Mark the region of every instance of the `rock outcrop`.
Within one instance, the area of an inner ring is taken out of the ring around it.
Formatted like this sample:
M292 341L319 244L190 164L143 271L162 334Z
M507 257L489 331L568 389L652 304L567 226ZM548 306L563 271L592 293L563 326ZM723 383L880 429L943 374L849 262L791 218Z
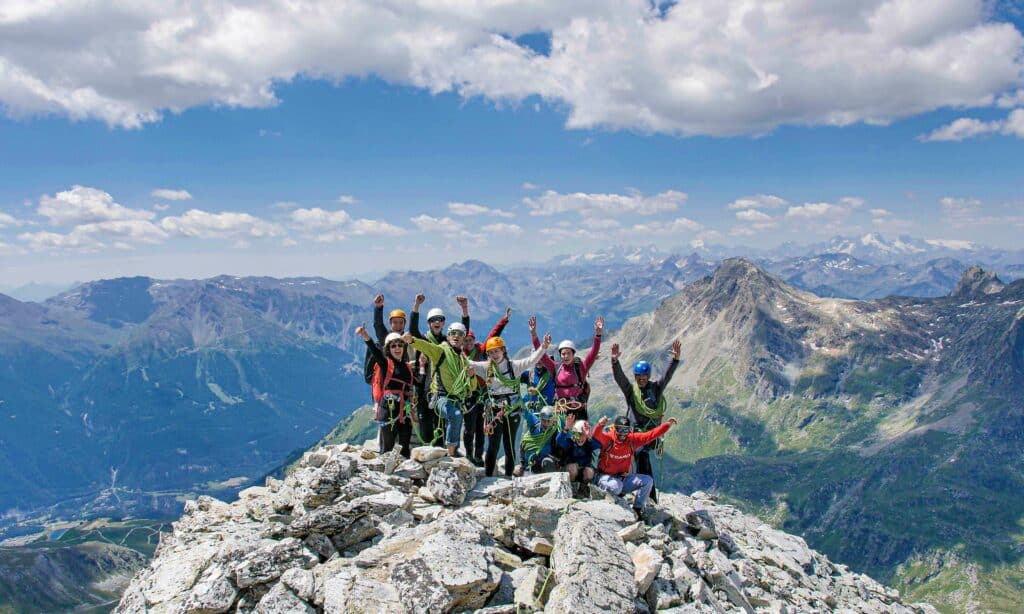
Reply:
M565 474L548 474L517 479L483 478L463 459L450 459L428 449L417 449L412 462L345 444L309 452L285 480L268 479L266 486L247 489L230 505L205 496L186 504L185 514L162 539L152 564L133 579L115 612L205 613L368 612L654 612L936 612L930 605L903 605L898 593L809 549L802 539L780 532L730 506L720 505L702 493L687 496L664 494L646 521L638 522L624 502L611 498L575 500Z
M950 296L964 298L994 294L1001 292L1005 287L994 271L987 271L979 266L972 266L964 272Z

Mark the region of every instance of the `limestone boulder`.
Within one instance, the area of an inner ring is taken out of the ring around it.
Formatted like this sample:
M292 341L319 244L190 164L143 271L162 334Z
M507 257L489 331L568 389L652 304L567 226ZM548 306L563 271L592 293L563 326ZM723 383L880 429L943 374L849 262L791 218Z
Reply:
M635 591L635 567L623 543L616 532L584 511L574 509L560 519L554 538L554 547L550 560L557 584L546 603L545 612L633 612Z

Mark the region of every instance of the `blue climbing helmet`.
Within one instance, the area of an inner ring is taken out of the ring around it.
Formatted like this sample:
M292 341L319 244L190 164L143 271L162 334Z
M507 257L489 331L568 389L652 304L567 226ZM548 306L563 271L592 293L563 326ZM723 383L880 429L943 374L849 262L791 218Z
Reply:
M643 360L639 360L634 364L633 371L634 375L645 375L650 376L651 372L651 366L649 362Z

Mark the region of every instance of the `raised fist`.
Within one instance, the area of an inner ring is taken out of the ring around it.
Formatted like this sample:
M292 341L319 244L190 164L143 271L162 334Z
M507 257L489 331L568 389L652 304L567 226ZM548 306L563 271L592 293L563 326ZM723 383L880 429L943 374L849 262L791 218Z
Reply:
M426 296L422 293L418 293L415 298L414 304L417 308L425 302Z
M373 303L375 307L380 308L384 307L384 295L382 294L378 294L374 299Z

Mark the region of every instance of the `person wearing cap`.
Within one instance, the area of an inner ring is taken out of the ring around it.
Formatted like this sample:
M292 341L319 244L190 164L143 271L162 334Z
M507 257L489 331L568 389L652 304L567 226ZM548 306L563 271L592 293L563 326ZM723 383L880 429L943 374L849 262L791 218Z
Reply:
M614 343L611 348L611 359L613 376L625 398L627 406L627 415L635 431L643 432L651 430L661 424L667 405L664 392L680 362L681 344L678 339L673 341L671 348L671 362L660 380L652 380L651 376L652 366L647 360L637 360L633 366L634 381L630 382L623 371L620 362L621 351L618 344ZM657 450L663 441L659 439L636 452L637 472L654 477L651 455L651 449ZM651 500L657 502L656 484L651 491Z
M653 478L647 475L633 472L632 467L636 450L662 436L677 422L675 418L670 418L662 424L647 432L633 432L629 419L625 416L616 417L611 433L606 432L604 428L609 420L605 415L595 426L592 436L601 446L598 462L598 472L597 485L601 490L617 496L636 491L633 506L638 518L643 518L645 505L653 484Z
M425 339L413 337L411 333L405 333L404 340L416 350L427 356L431 365L431 393L433 407L445 420L444 435L444 443L451 457L458 456L459 441L462 428L462 415L466 401L476 387L476 380L466 358L461 349L463 340L466 334L466 327L460 323L453 323L448 326L445 340L437 345Z
M486 380L478 376L477 389L467 402L467 408L463 416L463 443L467 456L473 464L481 467L485 465L484 456L485 435L484 430L484 410L487 399L487 391ZM486 348L484 343L477 341L473 330L469 329L463 343L463 351L470 361L486 361ZM491 330L486 339L490 339L501 335L508 323L512 312L511 307L507 307L505 314Z
M514 474L521 475L528 469L531 473L543 473L555 471L559 468L559 461L552 455L556 436L564 426L564 419L556 413L553 407L545 406L538 414L534 414L529 408L523 407L523 414L526 421L526 425L520 446L522 462Z
M580 407L569 411L578 419L588 420L587 404L589 392L586 380L589 372L598 356L604 327L604 317L598 316L595 321L595 331L592 346L582 360L576 356L577 350L573 341L566 339L559 343L558 350L560 359L557 363L547 355L543 356L540 362L553 376L555 391L555 404L560 398L578 402ZM532 327L535 328L536 318L531 316ZM537 337L533 335L534 346L537 347Z
M562 455L571 483L589 484L595 478L594 453L600 451L602 445L591 437L591 429L589 423L585 420L576 420L574 416L570 414L566 416L564 429L558 433L555 443L556 448L562 450Z
M512 476L515 465L515 440L519 425L522 401L517 373L534 366L550 345L551 339L549 333L542 344L527 358L515 360L509 358L505 342L501 337L490 337L485 344L487 361L470 361L469 365L473 372L487 383L488 399L488 414L485 418L489 432L485 457L485 470L487 477L494 474L498 450L504 449L506 476Z
M427 392L433 388L432 375L434 371L429 364L424 365L418 354L413 357L414 363L421 371L418 380L421 389L417 397L417 411L420 439L424 445L440 445L445 430L444 417L435 410L436 405L431 402ZM446 340L443 331L447 319L441 308L433 308L427 313L428 328L426 335L422 334L419 327L420 308L426 298L423 293L419 293L415 298L409 322L409 329L413 337L423 339L436 345ZM459 295L455 299L462 309L462 323L467 331L470 327L470 320L467 297Z
M363 324L354 331L363 339L378 368L380 390L375 393L377 406L374 418L380 422L379 437L381 452L389 452L394 448L396 440L401 447L400 454L409 459L411 452L412 416L410 411L414 387L414 371L405 360L406 344L397 332L388 333L385 338L383 351L371 338Z

